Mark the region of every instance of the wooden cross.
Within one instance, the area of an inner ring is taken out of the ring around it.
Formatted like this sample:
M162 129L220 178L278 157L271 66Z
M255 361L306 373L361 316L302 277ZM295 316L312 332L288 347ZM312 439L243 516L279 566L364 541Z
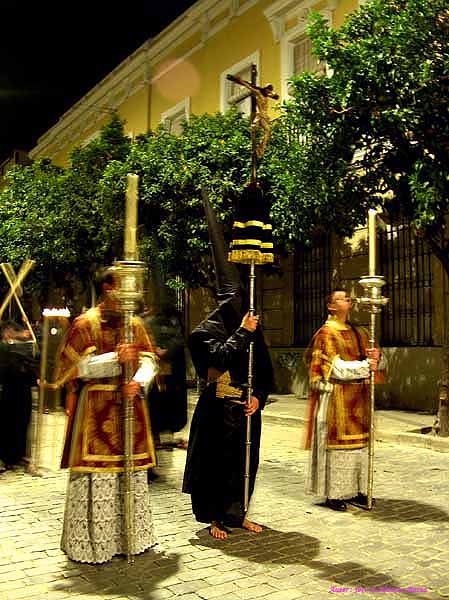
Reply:
M0 266L8 282L10 289L0 307L0 320L1 320L4 312L13 298L14 298L21 313L23 319L29 331L36 349L37 347L37 340L30 322L27 316L20 300L19 295L21 292L21 284L29 272L35 265L35 261L28 259L23 262L23 263L17 275L16 275L11 263L1 263Z

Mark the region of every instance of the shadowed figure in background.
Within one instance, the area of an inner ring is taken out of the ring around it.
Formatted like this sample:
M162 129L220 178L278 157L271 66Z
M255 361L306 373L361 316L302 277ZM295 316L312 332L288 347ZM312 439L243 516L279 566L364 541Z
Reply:
M184 428L187 422L187 390L186 375L185 342L181 321L174 307L169 302L163 301L160 307L150 311L150 314L144 317L144 323L147 329L152 333L156 346L155 351L159 359L159 385L152 388L149 398L149 406L153 431L156 447L171 448L176 447L185 449L187 445L186 441L179 438L174 438L174 434ZM160 434L164 434L169 438L165 441L161 441Z
M39 357L35 354L33 341L30 336L29 331L14 321L6 321L1 324L0 359L0 383L2 387L1 400L2 417L0 425L0 467L1 471L24 463L27 452L27 435L32 409L31 387L36 385L39 368Z
M273 373L271 361L257 317L248 315L248 298L242 287L236 266L228 262L223 233L206 198L203 194L216 275L219 307L194 329L189 338L189 347L202 391L192 419L183 486L183 491L191 495L192 509L197 521L211 524L209 533L217 539L225 539L229 532L228 527L239 527L255 532L261 532L261 526L248 520L243 506L246 424L246 415L252 416L250 478L250 496L253 490L258 466L261 429L261 413L273 383ZM254 344L253 392L250 404L246 405L248 376L248 351L251 340Z

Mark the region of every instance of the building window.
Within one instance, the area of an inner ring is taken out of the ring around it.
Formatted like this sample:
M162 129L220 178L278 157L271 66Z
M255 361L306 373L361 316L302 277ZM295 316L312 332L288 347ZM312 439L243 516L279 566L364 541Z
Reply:
M289 80L294 76L306 71L314 73L327 73L327 68L326 63L318 60L312 53L312 44L310 39L306 32L308 15L309 10L303 7L297 17L297 25L290 29L286 29L286 15L280 17L282 26L279 26L279 37L281 53L281 69L282 97L285 101L290 99ZM327 8L320 11L322 15L331 26L333 22L333 9Z
M237 106L240 112L248 116L251 114L251 100L247 89L240 85L230 81L226 78L228 74L238 76L247 81L251 81L251 65L255 64L259 75L259 63L260 61L259 52L257 51L239 62L231 66L223 72L220 77L221 93L221 107L222 113L233 106Z
M432 317L432 282L431 251L422 239L417 237L409 223L404 222L399 224L392 225L388 224L385 230L380 233L380 247L381 267L386 283L382 291L383 295L389 298L389 303L382 311L382 334L381 345L386 346L433 346Z
M305 34L292 43L292 76L297 75L305 71L316 73L326 73L326 67L324 62L318 60L312 53L312 46L310 38Z
M188 97L183 100L161 115L161 122L170 133L177 136L181 135L183 131L183 125L190 115L190 98Z
M308 345L314 333L325 321L327 314L326 299L331 290L332 282L332 260L331 237L327 235L316 241L313 247L299 249L295 255L294 295L295 301L295 329L294 333L295 345L304 347Z

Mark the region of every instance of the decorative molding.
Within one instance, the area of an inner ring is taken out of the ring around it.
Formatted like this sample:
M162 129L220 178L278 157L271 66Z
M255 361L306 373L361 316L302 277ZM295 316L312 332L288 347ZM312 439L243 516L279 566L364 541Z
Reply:
M148 42L137 50L110 73L67 111L61 117L57 123L42 136L38 140L37 144L30 152L30 157L34 159L47 153L51 145L57 145L57 150L48 156L52 158L77 139L78 132L84 130L99 121L105 112L110 112L118 108L125 99L139 91L145 84L145 80L148 76L147 63Z
M260 1L258 0L247 0L244 4L239 6L237 13L237 15L241 15L242 14L254 6Z
M268 21L273 32L273 37L276 42L280 42L285 32L285 23L297 18L300 23L305 19L312 8L314 8L321 3L321 0L278 0L264 10L264 14ZM338 4L338 0L328 0L326 6L319 11L322 13L335 10Z
M96 107L109 110L117 109L122 101L167 72L177 64L202 48L207 40L227 25L233 15L241 15L261 0L250 0L241 5L239 0L228 0L229 15L221 19L210 29L210 23L223 12L224 0L199 0L156 36L143 44L59 118L57 123L38 139L36 146L30 152L30 158L46 155L52 158L76 140L74 133L79 124L97 122L101 117L101 113L96 112ZM191 48L152 80L151 76L155 65L165 58L177 47L198 33L202 34L202 42ZM50 147L57 145L56 152L49 153Z
M184 113L186 119L188 119L190 115L190 111L191 101L190 97L186 97L168 110L161 113L161 124L172 120L178 116Z
M230 0L230 14L233 16L237 15L240 8L240 0Z

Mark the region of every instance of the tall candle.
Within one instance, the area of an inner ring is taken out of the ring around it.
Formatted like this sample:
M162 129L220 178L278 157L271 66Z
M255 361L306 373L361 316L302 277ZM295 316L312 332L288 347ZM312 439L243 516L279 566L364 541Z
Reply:
M138 175L134 174L127 174L126 206L125 231L124 249L125 260L137 260L137 216L138 194Z
M368 214L368 235L369 257L369 276L376 276L376 223L377 213L376 209L369 209Z

